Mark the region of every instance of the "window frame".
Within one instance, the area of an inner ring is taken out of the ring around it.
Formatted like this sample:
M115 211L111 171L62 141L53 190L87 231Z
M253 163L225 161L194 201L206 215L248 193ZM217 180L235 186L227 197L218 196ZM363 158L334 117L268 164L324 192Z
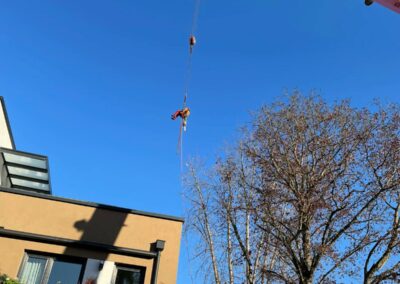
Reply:
M45 266L43 275L40 281L40 284L47 284L49 280L55 260L74 263L82 265L78 280L78 284L82 283L84 274L86 268L87 260L86 258L61 255L53 254L44 252L30 251L25 251L22 260L18 273L18 279L22 278L21 277L29 257L34 257L44 259L47 261Z
M136 272L140 272L141 277L140 278L140 284L144 284L146 269L145 267L132 265L128 265L119 263L115 263L113 271L113 273L111 281L112 284L115 284L116 282L118 270L122 270Z
M49 258L46 256L34 253L32 253L24 252L24 255L18 273L18 279L21 279L22 275L30 256L46 260L46 265L45 263L44 271L42 277L40 281L41 284L44 283L44 279L46 279L46 274L47 270L52 269L48 267L51 266L49 262Z

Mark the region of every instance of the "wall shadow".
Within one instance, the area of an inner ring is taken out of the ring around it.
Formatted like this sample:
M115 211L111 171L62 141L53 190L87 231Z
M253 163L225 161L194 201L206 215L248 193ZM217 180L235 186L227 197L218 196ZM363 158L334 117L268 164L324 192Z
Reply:
M89 220L82 219L75 222L74 226L77 231L82 232L79 242L91 242L106 245L114 246L120 232L125 225L125 221L128 215L128 212L116 212L99 207L95 209L93 214ZM81 248L67 247L63 253L67 255L83 254ZM96 259L102 260L106 260L109 254L109 252L98 250L94 252Z
M152 259L153 263L153 267L151 268L150 283L156 283L160 258L160 252L163 250L165 242L158 240L153 243L149 243L149 251L137 250L130 247L122 248L116 246L116 241L122 229L125 225L126 220L131 211L120 208L116 211L111 209L106 205L98 205L89 220L82 219L78 220L74 223L74 228L82 234L79 240L74 240L71 244L66 247L63 254L67 256L73 256L85 258L89 258L101 261L107 260L109 255L113 253L146 259ZM143 266L144 271L141 277L145 277L146 270ZM95 284L97 280L92 278L93 282L86 282ZM99 265L99 271L103 269L102 265ZM144 278L140 282L144 284Z

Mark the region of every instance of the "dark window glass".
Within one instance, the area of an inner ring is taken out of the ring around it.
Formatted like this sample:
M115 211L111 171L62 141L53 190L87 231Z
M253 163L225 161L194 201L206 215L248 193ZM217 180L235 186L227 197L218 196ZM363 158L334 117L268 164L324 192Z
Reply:
M116 279L115 284L141 284L142 277L141 272L140 270L128 269L124 269L118 268L117 275Z
M48 255L46 256L30 254L26 254L19 275L20 282L23 284L80 284L85 260L83 259L61 256L54 256Z
M78 283L82 268L82 264L65 261L58 260L54 260L54 261L49 279L48 284L74 284Z

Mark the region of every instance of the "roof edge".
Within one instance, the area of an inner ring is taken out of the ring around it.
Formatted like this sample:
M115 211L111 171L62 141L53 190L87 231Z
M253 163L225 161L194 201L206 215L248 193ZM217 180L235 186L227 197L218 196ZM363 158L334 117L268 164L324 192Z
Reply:
M0 192L4 192L13 194L29 196L31 197L44 199L57 201L67 203L102 209L133 214L143 216L156 218L184 223L184 218L175 216L149 212L120 207L109 205L92 202L78 200L61 197L59 197L52 195L40 193L26 191L17 189L0 187Z

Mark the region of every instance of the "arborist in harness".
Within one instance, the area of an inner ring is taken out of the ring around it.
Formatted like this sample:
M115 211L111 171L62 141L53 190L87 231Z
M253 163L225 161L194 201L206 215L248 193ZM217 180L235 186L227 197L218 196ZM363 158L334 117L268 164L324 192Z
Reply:
M186 86L186 91L183 102L184 107L182 109L175 111L171 116L171 120L176 120L179 116L182 120L182 122L181 126L185 132L186 130L187 120L190 114L190 110L187 106L186 108L187 92L187 88ZM190 65L191 60L190 60L193 50L193 48L196 43L196 39L194 35L189 36L189 52L190 50L189 57L189 64L188 73L190 73L191 72ZM180 143L181 142L177 143L180 144ZM188 78L190 77L189 75ZM180 136L181 138L181 133Z
M181 117L182 121L182 126L184 131L186 131L187 120L190 114L190 109L188 107L184 107L182 110L178 110L174 113L171 115L171 119L174 120L175 120L179 117Z

